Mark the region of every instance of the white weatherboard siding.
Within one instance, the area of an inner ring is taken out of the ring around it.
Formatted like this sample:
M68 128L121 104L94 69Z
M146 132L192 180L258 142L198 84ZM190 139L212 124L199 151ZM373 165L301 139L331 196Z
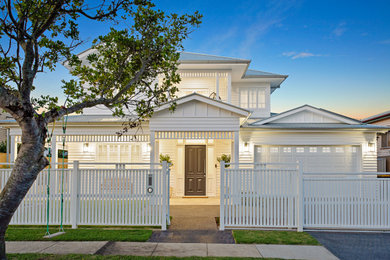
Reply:
M311 111L301 111L290 116L286 117L273 121L273 123L340 123L340 121L336 119L330 117L326 115L322 115Z
M254 150L255 145L288 146L340 146L354 146L358 148L359 160L357 161L359 169L364 172L375 172L377 167L376 154L376 147L371 145L373 145L375 141L376 135L374 132L369 132L365 133L360 131L318 132L313 132L284 131L254 131L250 129L243 129L240 132L240 140L241 144L240 151L240 162L254 162ZM244 146L246 142L248 146Z
M168 110L157 111L150 120L150 129L158 131L235 131L239 130L239 117L232 112L226 110L215 106L194 100L183 104L178 105L173 113Z

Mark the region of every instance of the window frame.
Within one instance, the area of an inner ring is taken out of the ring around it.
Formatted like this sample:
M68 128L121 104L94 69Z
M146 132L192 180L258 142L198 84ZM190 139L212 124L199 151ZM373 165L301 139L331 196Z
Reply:
M381 148L390 149L390 131L386 133L381 135Z
M266 93L266 88L260 87L262 88L256 87L240 87L239 90L239 106L243 108L257 110L266 109L267 104ZM262 91L264 98L264 102L260 102L260 100L259 96ZM244 102L243 101L242 94L246 94L246 101ZM253 97L255 97L256 102L253 102ZM245 107L244 104L242 103L245 103ZM255 106L252 105L255 104Z

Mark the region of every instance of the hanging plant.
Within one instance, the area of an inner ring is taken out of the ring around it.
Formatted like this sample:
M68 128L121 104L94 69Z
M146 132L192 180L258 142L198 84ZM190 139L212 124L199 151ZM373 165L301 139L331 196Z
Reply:
M222 161L224 161L226 163L230 163L231 159L231 156L226 154L223 154L219 157L217 157L217 161L220 163ZM225 165L226 168L229 168L230 166L230 164Z
M160 157L160 163L164 162L162 161L167 161L168 164L170 164L170 166L173 166L172 159L171 161L170 155L167 154L163 155L165 154L160 154L159 159Z

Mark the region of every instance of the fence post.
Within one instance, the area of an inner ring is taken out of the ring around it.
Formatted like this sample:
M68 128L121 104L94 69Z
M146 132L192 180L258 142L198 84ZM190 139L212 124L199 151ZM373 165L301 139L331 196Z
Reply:
M167 193L168 193L167 198L168 202L167 200L167 221L168 225L172 224L170 222L170 168L171 164L169 164L168 170L167 172L168 176Z
M167 175L168 170L167 161L163 161L162 164L162 178L163 182L162 185L163 189L162 208L162 225L161 229L164 230L168 229L167 228L167 216L166 212L167 206L167 183L166 184L168 173ZM168 217L169 219L169 216Z
M226 162L222 161L220 163L220 229L222 232L225 228L224 224L224 206L225 208L224 201L224 195L225 197L224 190L224 181L225 167L225 163Z
M303 175L302 163L300 160L298 163L298 187L298 210L297 215L298 213L297 222L297 231L299 232L303 232L304 212L304 194Z
M72 227L72 229L76 229L77 228L79 205L78 201L79 185L79 161L74 161L73 164L73 168L71 176L71 185L70 206L70 219Z

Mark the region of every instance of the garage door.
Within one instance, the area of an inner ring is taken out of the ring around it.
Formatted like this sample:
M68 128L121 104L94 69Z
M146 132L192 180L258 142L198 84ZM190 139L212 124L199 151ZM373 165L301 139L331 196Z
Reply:
M260 146L255 146L255 161L264 163L269 162L275 163L279 162L283 163L301 161L303 165L304 172L322 173L331 172L355 172L360 171L360 162L359 157L360 153L359 146L279 146L264 145Z

